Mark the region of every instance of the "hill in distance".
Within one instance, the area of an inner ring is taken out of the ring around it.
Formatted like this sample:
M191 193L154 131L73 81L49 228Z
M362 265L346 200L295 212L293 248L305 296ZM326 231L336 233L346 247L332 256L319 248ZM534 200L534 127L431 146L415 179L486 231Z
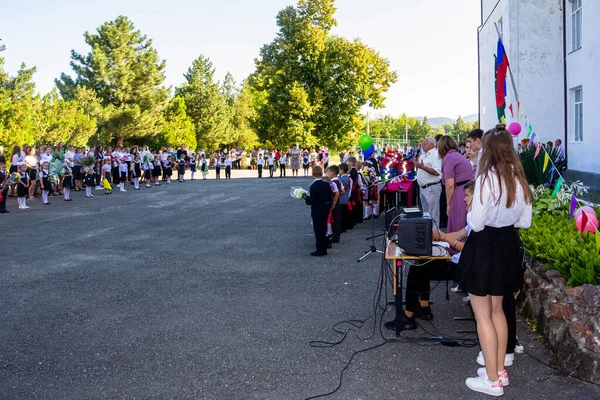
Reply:
M452 124L456 123L456 119L447 117L428 117L429 124L434 127L441 126L445 124ZM465 122L476 122L479 118L478 114L473 114L462 117ZM414 117L418 120L422 122L424 117L420 116L421 117Z

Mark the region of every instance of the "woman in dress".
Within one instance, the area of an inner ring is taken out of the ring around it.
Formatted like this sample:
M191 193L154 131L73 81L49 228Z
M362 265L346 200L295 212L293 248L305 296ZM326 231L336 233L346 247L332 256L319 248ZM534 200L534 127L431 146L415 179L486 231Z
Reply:
M442 161L442 178L445 186L446 202L447 206L446 210L448 217L448 221L447 226L448 232L456 232L464 228L466 224L467 208L464 200L465 196L464 185L473 179L473 171L472 166L466 158L458 152L458 144L451 136L443 136L438 143L438 153Z
M300 149L299 149L297 144L294 144L293 148L290 150L291 166L292 172L292 176L298 176L299 168L300 170L301 153Z
M474 195L468 217L468 225L472 230L463 248L459 262L460 278L460 287L469 293L477 324L477 331L485 362L485 368L478 369L476 377L466 379L466 385L472 390L496 396L503 395L503 386L509 383L504 364L508 338L508 327L502 304L504 296L512 296L519 288L521 271L520 246L519 234L516 228L528 228L531 224L533 195L524 174L523 168L513 144L512 136L502 123L484 134L479 174L475 184Z

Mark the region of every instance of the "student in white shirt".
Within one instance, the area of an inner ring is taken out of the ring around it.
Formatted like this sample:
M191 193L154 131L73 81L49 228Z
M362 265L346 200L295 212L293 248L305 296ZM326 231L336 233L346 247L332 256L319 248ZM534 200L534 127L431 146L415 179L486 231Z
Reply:
M231 156L228 156L225 160L224 164L225 166L225 179L231 179L231 170L233 162Z
M503 297L518 291L521 271L520 246L519 236L516 228L527 228L531 225L533 195L524 174L523 168L513 144L512 136L502 123L484 134L479 174L476 181L472 203L472 209L467 216L467 223L472 229L460 256L460 287L469 294L477 323L478 335L485 361L485 367L477 371L477 377L466 379L466 385L472 390L496 396L503 395L503 384L509 383L504 363L508 339L507 321L503 309Z
M275 152L271 152L268 158L268 162L270 178L272 178L273 177L275 160L274 153Z
M282 154L279 160L280 173L280 177L286 177L286 158L285 153L282 153Z
M422 154L419 160L415 165L418 169L417 174L417 182L420 188L420 199L423 212L427 212L431 217L434 222L433 229L435 230L439 228L440 220L440 200L442 191L441 180L442 161L439 156L436 145L435 139L431 137L426 137L423 142L423 146L424 154Z
M262 175L265 161L261 152L258 157L257 164L258 174L258 178L262 178Z

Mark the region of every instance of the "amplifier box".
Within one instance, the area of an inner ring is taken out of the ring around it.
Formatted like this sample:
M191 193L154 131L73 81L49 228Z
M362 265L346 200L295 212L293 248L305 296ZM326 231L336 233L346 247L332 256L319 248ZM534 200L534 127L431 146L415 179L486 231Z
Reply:
M425 212L422 217L411 217L407 218L403 217L399 220L397 230L397 244L407 255L422 256L432 256L432 218Z

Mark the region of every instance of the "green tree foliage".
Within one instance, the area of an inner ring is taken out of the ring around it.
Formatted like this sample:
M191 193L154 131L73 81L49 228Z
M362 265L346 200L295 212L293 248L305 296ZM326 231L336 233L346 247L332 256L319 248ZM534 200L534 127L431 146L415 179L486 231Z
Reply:
M116 20L102 24L95 34L84 33L85 41L92 49L86 56L73 51L71 55L71 65L76 75L75 79L63 73L56 83L64 99L69 100L75 95L78 85L94 90L104 108L103 117L99 124L102 136L110 140L115 139L120 144L126 139L133 140L152 137L161 132L163 125L162 113L168 101L168 89L162 86L166 62L159 60L158 53L152 46L152 41L135 28L132 22L123 16L119 16Z
M176 88L176 94L184 99L188 114L193 122L196 133L196 139L199 146L208 149L216 149L223 145L228 145L234 141L233 132L231 128L231 120L232 116L231 109L228 105L219 85L214 79L214 69L210 59L201 55L194 61L184 76L186 81L181 87Z
M76 91L74 100L64 100L60 98L56 87L52 92L44 96L41 103L41 110L37 127L36 144L50 144L65 143L77 146L82 146L87 144L90 138L96 131L97 126L95 118L86 113L77 100L78 93Z
M383 106L384 94L397 79L396 73L389 71L389 62L372 49L357 40L351 41L332 35L330 31L336 25L334 0L300 0L295 8L291 6L279 12L277 19L279 30L274 41L264 46L260 52L260 57L256 61L257 69L250 79L250 83L264 101L258 103L257 115L254 125L262 142L269 141L278 146L283 146L298 142L305 145L320 143L333 148L346 146L354 142L361 128L360 108L365 105L378 108Z
M252 126L252 122L256 119L256 111L253 105L255 95L252 88L245 81L239 91L238 91L233 104L233 115L232 124L235 136L234 141L235 145L250 149L256 147L259 143L259 138Z
M3 71L4 59L0 57L0 143L9 149L16 145L21 145L24 143L33 144L36 133L36 128L40 107L40 98L34 94L35 86L32 79L36 69L35 67L29 68L23 63L15 76L10 76Z
M183 98L179 96L175 96L170 102L165 111L163 129L150 144L154 147L167 146L179 146L185 143L191 149L196 149L197 144L195 131L193 123L186 111L186 106Z

